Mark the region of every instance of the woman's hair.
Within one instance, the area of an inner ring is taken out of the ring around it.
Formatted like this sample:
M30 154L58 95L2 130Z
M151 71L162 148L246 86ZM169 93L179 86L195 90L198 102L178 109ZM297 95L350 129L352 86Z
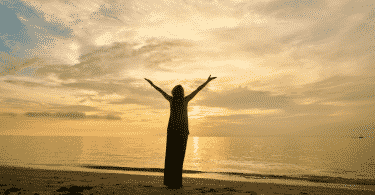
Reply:
M172 96L175 98L183 98L184 96L184 90L182 86L180 85L178 85L174 87L172 91Z

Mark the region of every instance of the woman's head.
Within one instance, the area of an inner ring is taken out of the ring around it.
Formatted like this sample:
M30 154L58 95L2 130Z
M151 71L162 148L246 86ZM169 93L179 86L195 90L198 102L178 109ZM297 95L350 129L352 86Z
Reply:
M175 98L183 98L184 96L184 90L182 86L180 85L178 85L174 87L172 91L172 96Z

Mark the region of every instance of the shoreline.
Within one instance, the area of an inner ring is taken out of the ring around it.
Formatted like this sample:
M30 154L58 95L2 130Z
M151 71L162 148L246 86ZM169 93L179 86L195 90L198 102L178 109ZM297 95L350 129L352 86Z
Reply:
M343 187L333 185L329 187L322 185L315 186L290 184L280 184L272 182L272 179L262 181L254 179L248 179L245 181L232 181L216 179L203 178L183 177L183 188L176 190L167 189L163 184L163 176L157 175L147 175L129 174L129 172L123 171L115 173L88 171L76 171L63 170L58 168L52 169L47 169L19 167L6 165L0 165L0 193L13 192L23 192L26 194L66 194L66 192L75 192L83 194L174 194L178 192L180 194L201 194L208 193L219 194L280 194L375 194L375 185L366 185L367 189L358 189L358 185ZM283 180L289 180L284 178Z
M246 178L273 179L283 179L304 181L320 183L342 184L353 185L375 185L375 179L371 180L372 179L357 179L338 177L323 176L307 175L294 176L280 175L261 174L253 173L249 173L227 172L211 172L203 171L187 170L183 170L182 173L193 174L213 174L232 175L241 177ZM161 168L143 168L127 167L105 166L98 166L88 165L81 167L92 169L116 170L124 171L151 172L156 172L163 173L164 170Z

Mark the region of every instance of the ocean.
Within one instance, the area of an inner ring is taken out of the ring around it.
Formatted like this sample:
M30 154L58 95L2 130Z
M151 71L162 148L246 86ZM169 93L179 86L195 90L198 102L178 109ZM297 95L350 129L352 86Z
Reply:
M263 137L189 137L184 164L184 177L198 177L229 180L269 179L293 179L306 182L337 183L348 185L354 185L375 186L375 139L371 137L335 137L265 136ZM88 170L98 172L112 171L122 173L126 173L163 175L166 141L166 137L158 136L101 137L89 136L70 136L66 137L56 136L20 136L2 135L0 139L0 164L27 167L72 170Z

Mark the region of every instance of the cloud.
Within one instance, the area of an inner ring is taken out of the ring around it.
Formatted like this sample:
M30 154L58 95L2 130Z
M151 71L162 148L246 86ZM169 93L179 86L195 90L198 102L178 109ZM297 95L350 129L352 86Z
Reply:
M219 123L232 123L241 124L249 123L249 120L252 120L256 118L253 114L234 114L230 115L216 116L209 115L204 118L212 122L213 121L215 121Z
M321 81L306 85L302 90L303 90L302 94L307 97L315 97L330 101L347 101L356 102L365 101L374 102L374 98L375 90L374 92L375 84L375 76L334 76L329 78L328 78Z
M62 79L78 79L100 77L110 75L119 76L122 72L136 69L144 67L150 70L169 71L159 65L172 61L173 58L177 58L178 54L169 53L174 49L180 47L189 47L189 44L179 41L160 41L154 40L147 43L139 48L136 48L137 44L121 43L116 43L112 45L99 48L97 48L86 54L79 57L79 63L72 66L62 64L50 65L46 64L36 70L36 74L40 76L45 76L51 73L54 73Z
M39 87L43 86L44 87L45 85L33 82L24 81L16 80L4 80L4 82L17 85L21 85L27 87Z
M277 33L270 28L264 25L264 26L237 27L232 29L218 30L211 32L218 40L226 42L230 46L226 49L231 50L235 47L235 51L244 51L249 52L258 56L263 56L266 54L276 54L282 52L283 46L277 38Z
M128 101L127 98L142 100L145 97L150 97L158 99L163 97L154 89L146 83L145 83L144 79L136 79L128 78L126 79L120 79L122 80L114 79L103 79L98 81L84 80L79 80L76 82L69 83L65 83L61 84L62 87L73 90L76 89L80 89L94 91L98 93L98 96L108 95L115 94L124 96L128 96L124 100L124 102ZM121 101L117 101L107 100L115 104L120 104ZM142 83L145 85L140 86L136 84Z
M121 93L121 91L125 91L128 86L124 84L120 83L115 83L111 82L105 83L102 81L87 81L81 80L83 81L79 81L72 83L61 84L63 85L61 86L67 87L71 89L84 89L98 91L96 92L108 94L115 93Z
M282 56L289 56L287 65L290 67L297 66L308 66L313 64L327 70L321 73L327 78L339 72L341 74L359 75L370 71L374 74L374 70L370 68L372 59L374 59L374 49L375 41L373 28L375 27L374 22L375 5L370 1L325 1L318 1L310 0L306 1L294 0L272 0L270 1L254 1L247 3L240 3L239 9L242 17L251 16L248 18L263 18L267 21L258 25L253 23L247 26L245 22L234 28L213 31L213 33L220 41L228 41L233 46L227 48L238 51L245 51L257 56L265 57L267 55L282 54ZM267 63L267 66L279 66L279 63Z
M76 53L84 54L89 52L99 45L109 45L118 42L129 42L145 43L147 40L155 38L163 40L189 40L191 34L194 38L200 30L212 27L221 27L229 25L220 22L227 19L219 14L230 15L231 9L227 6L221 3L214 5L208 5L211 3L187 3L183 1L173 2L174 3L160 1L150 2L132 1L128 2L118 1L103 1L99 0L89 5L82 2L77 2L55 1L51 2L45 1L26 1L29 5L41 11L43 16L47 22L61 24L72 30L73 37L59 38L53 37L52 43L52 47L44 48L39 55L50 56L63 60L63 57L68 58ZM144 59L144 63L151 68L161 68L154 65L169 62L187 51L185 50L172 49L171 51L166 51L149 54L148 58ZM73 48L77 48L75 52L71 51L65 46L72 45ZM207 7L211 7L210 11L201 8ZM60 55L62 50L65 55ZM212 21L208 23L205 21Z
M127 12L129 12L132 10L128 8L127 9L126 5L116 4L103 4L99 7L98 11L92 12L90 16L90 19L95 20L102 21L100 22L117 23L123 23L121 15Z
M32 51L39 48L39 50L41 45L46 45L53 46L54 38L66 38L72 36L72 30L58 20L58 19L52 22L47 21L44 12L30 4L30 3L18 0L12 1L2 1L0 9L2 23L4 28L3 28L0 40L6 47L4 51L16 57L31 57L35 55ZM54 17L52 14L50 17Z
M147 105L146 103L141 101L137 99L129 98L125 98L119 101L113 101L108 103L111 104L134 104L143 105Z
M40 102L27 100L16 98L2 98L0 102L0 107L4 109L30 109L38 107L40 108L44 107L44 104Z
M21 58L10 54L9 53L1 52L0 50L0 75L4 76L5 75L9 75L16 74L14 73L24 67L24 65L22 64L24 61L25 60Z
M12 90L19 89L40 90L38 89L53 90L60 89L62 88L61 84L64 83L68 83L72 81L64 81L57 79L55 75L50 75L46 77L35 77L29 76L34 74L35 69L31 68L25 68L19 72L15 75L8 75L0 78L0 80L4 86L2 87L9 89L10 86Z
M0 51L3 52L10 52L12 51L12 47L16 46L20 44L22 39L25 38L26 44L30 42L30 36L25 33L26 29L26 27L17 17L16 13L16 9L11 9L4 3L9 3L7 2L2 2L0 8L0 20L3 27L2 26L2 31L0 35ZM4 28L4 24L9 24L5 27Z
M343 108L334 104L323 104L320 102L314 102L314 103L303 105L297 105L289 107L284 108L285 112L286 113L280 116L283 117L290 117L302 115L305 115L309 117L320 116L318 117L324 116L328 116L343 110ZM349 111L348 114L352 114Z
M86 112L99 111L103 111L95 107L83 105L61 105L51 104L51 106L48 110L52 111L61 112Z
M41 10L27 2L18 0L12 1L2 1L0 4L0 9L2 29L0 36L0 43L2 42L5 44L0 44L0 75L4 75L13 74L26 66L23 62L28 58L32 58L39 54L43 54L42 49L44 46L50 50L54 47L57 39L64 39L72 37L72 30L58 20L58 19L52 22L48 21L42 10ZM52 14L51 17L55 17Z
M28 112L24 114L26 117L41 118L51 118L68 119L73 120L73 119L77 120L92 119L97 119L116 120L121 120L121 118L117 116L111 115L100 116L98 115L86 115L85 113L81 112L59 112L55 113L43 112Z
M233 122L222 128L239 128L245 131L247 125L260 124L272 118L274 128L291 128L285 124L303 123L310 120L317 123L324 117L332 121L355 115L362 105L373 105L374 74L374 38L375 5L370 1L318 1L312 0L224 1L155 1L151 2L135 1L118 1L96 0L89 4L79 1L17 1L3 2L0 13L7 15L0 18L6 25L0 36L0 74L4 75L0 89L3 97L0 103L1 108L16 112L45 112L49 113L94 112L104 116L116 110L122 110L121 106L131 109L167 109L168 105L161 95L144 81L143 77L150 78L165 89L180 82L189 90L194 90L205 81L195 79L206 70L223 80L203 90L201 96L190 103L197 105L231 109L231 112L246 113L250 110L277 111L271 114L251 114L251 123L247 123L249 115L236 115L212 117L201 117L219 124ZM118 112L113 115L127 114ZM249 86L244 88L236 86Z
M317 20L322 19L322 17L328 17L324 13L328 7L329 3L325 0L272 0L270 1L258 2L253 6L255 10L265 15L271 15L275 17L282 18L294 19ZM248 4L248 8L250 7Z
M366 105L371 106L375 105L375 95L374 86L375 76L342 76L333 76L317 82L311 83L297 87L291 87L285 91L286 95L291 98L297 104L282 108L290 115L301 113L318 116L318 115L329 116L344 116L342 115L354 116L360 112L362 106Z
M106 111L92 106L82 105L70 105L56 104L36 101L26 100L28 99L14 98L9 98L3 97L5 98L0 98L0 108L4 110L4 109L8 110L12 112L17 112L17 113L30 111L31 112L86 112L100 112L103 114L119 114L112 111Z
M7 112L2 112L4 113L0 113L0 117L8 117L13 118L18 116L18 114L17 113Z
M325 137L333 136L337 137L348 136L358 136L362 133L367 132L362 129L365 126L372 126L374 119L375 104L370 104L366 105L357 106L354 111L355 111L354 116L348 117L343 116L337 117L330 117L324 116L323 120L327 120L327 122L323 123L319 120L316 121L316 124L309 127L305 126L304 128L299 131L295 131L290 135L310 135L327 136ZM310 121L316 118L314 117L312 118L308 118ZM322 116L317 115L318 118Z
M272 95L271 92L265 91L258 91L250 90L246 88L239 87L231 90L225 91L220 93L214 92L210 93L202 100L197 100L194 104L201 105L212 107L222 107L237 110L243 109L262 108L266 109L283 108L290 106L294 104L291 98L284 95Z
M166 108L167 106L163 97L146 82L142 79L132 79L134 78L120 79L111 78L105 79L84 79L67 81L60 80L54 77L42 77L40 78L7 76L2 80L6 84L11 84L6 87L16 87L20 86L27 90L50 90L65 91L66 95L71 98L80 99L74 103L80 104L94 102L98 102L102 104L125 104L130 103L145 106L151 106L156 109ZM158 86L165 88L164 84ZM129 102L129 98L134 101ZM138 83L142 83L141 87ZM60 96L64 94L62 92ZM79 109L75 111L80 111ZM32 89L37 88L39 89Z
M142 106L148 106L154 109L163 109L168 108L167 101L163 98L161 94L155 90L146 83L146 86L136 86L133 82L144 82L144 80L125 79L121 80L113 80L105 81L105 83L98 81L99 82L89 81L83 81L75 83L65 84L61 85L70 89L77 89L92 90L98 93L97 95L92 95L86 94L82 95L78 95L75 97L83 98L78 102L82 103L88 101L97 102L101 102L102 104L117 105L134 104Z
M107 102L109 103L107 104L118 105L135 104L141 106L146 106L153 109L169 109L169 104L164 98L160 97L162 95L159 96L159 98L149 98L141 97L137 99L133 98L124 98L119 100Z
M201 105L211 107L219 107L228 108L234 110L259 109L278 109L282 111L272 116L289 117L293 117L302 114L311 116L316 115L327 116L352 115L357 112L358 106L366 104L372 106L375 102L375 93L374 89L375 77L371 76L334 76L320 81L298 86L291 85L280 93L275 95L270 91L252 90L242 87L220 92L208 92L204 99L191 102L195 105ZM277 85L276 81L270 80L271 81L259 84L252 84L252 86L264 87L270 85Z

